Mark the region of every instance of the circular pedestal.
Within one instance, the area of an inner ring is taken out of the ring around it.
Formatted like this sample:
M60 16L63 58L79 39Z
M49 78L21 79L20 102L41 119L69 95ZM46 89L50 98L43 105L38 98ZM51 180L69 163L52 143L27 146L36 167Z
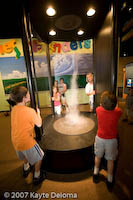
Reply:
M40 145L42 149L46 149L46 154L45 158L43 162L42 168L44 168L48 171L56 172L61 173L68 173L79 172L91 168L93 164L93 146L97 128L97 124L96 115L92 113L87 113L85 112L80 114L89 120L90 118L91 124L91 130L90 128L88 132L84 132L82 131L81 135L79 132L80 126L80 122L75 126L72 129L74 128L74 134L70 133L67 133L66 129L63 133L59 132L57 126L56 126L56 129L54 128L58 121L58 120L62 120L63 116L60 117L56 116L50 115L44 120L43 125L44 131L44 135L41 140ZM77 135L75 131L75 130L77 127Z

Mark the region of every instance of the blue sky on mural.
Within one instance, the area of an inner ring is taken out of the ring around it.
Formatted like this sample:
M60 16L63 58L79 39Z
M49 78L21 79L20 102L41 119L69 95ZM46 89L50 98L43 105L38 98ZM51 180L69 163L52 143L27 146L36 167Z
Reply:
M26 77L25 66L24 59L25 58L21 57L18 59L17 59L14 57L3 57L5 58L0 58L0 71L2 74L2 79L8 79L17 78L21 78Z
M57 54L51 56L51 68L52 76L72 75L75 69L77 68L78 70L78 74L85 74L92 70L93 62L92 57L93 59L92 54ZM5 58L0 58L0 70L2 73L2 79L11 79L22 78L26 77L26 73L24 57L19 57L21 58L17 59L14 57L3 57ZM37 77L47 77L48 75L48 70L46 56L35 56L35 65L36 73Z

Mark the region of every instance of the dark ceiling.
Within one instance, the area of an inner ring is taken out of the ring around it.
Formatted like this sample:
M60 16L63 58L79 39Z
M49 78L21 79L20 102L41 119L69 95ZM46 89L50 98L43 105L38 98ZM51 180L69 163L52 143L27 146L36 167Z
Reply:
M43 40L48 42L52 40L67 40L67 41L87 39L95 36L102 24L105 16L109 8L109 4L110 0L12 0L14 1L8 0L3 1L3 8L0 13L2 21L1 22L0 37L2 38L21 37L20 24L20 10L23 4L27 12L30 13L32 28L34 34L36 37L36 33ZM46 10L49 5L51 5L55 8L57 12L54 17L50 17L46 15ZM95 15L91 17L87 17L86 13L89 7L93 6L96 10ZM57 31L57 35L53 37L49 37L48 33L51 28L53 28ZM77 37L77 29L82 28L85 32L83 36ZM62 26L65 30L61 30Z
M26 8L25 9L30 16L34 38L35 37L41 38L44 41L49 42L53 40L67 41L78 40L82 40L92 38L97 34L99 30L103 23L105 16L109 9L111 0L11 0L4 0L1 6L0 19L1 17L0 26L0 38L17 38L21 37L21 25L20 27L21 18L20 14L22 5ZM133 56L132 46L133 46L132 40L133 38L131 32L127 37L123 38L128 32L132 31L133 25L131 21L133 14L133 9L131 9L129 13L129 9L133 4L133 0L118 0L118 6L119 4L118 13L118 23L119 35L121 39L121 47L120 45L121 52L121 56L123 56L124 52L127 52L126 56ZM48 17L46 14L46 9L50 4L55 8L57 12L54 17ZM92 17L87 17L86 12L91 5L96 9L96 14ZM52 27L57 31L57 35L52 37L47 34ZM81 27L85 32L83 36L77 36L77 32ZM130 22L131 25L126 27L123 31L123 27ZM125 1L127 6L123 6Z
M133 56L133 0L121 0L119 4L119 14L118 19L119 29L120 45L120 56Z
M26 1L26 8L28 3L28 5L32 23L33 25L33 30L35 30L43 40L49 41L54 40L67 40L65 41L79 40L91 38L93 38L98 31L102 24L105 16L107 12L109 9L109 0L56 0L58 1L52 0L28 0L30 1ZM57 13L54 17L50 17L46 15L46 9L47 9L49 5L51 5L56 9ZM95 15L91 17L87 17L86 13L89 7L93 7L97 10L96 11ZM49 36L48 32L52 28L57 31L57 35L53 37ZM79 28L83 29L85 32L83 36L77 36L77 32Z

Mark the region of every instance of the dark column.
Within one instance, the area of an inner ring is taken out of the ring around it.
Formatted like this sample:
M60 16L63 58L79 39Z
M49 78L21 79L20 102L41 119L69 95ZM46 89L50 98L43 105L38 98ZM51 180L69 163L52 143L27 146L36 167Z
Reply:
M94 39L94 64L96 79L96 106L100 105L99 104L100 96L103 91L108 90L114 93L115 94L116 85L117 69L117 55L118 57L117 48L117 23L114 22L118 22L116 20L116 0L113 5L112 3L110 6L110 9L106 16L104 23L96 37Z
M40 109L39 97L38 92L37 83L36 72L35 68L34 57L32 45L31 32L32 34L31 29L30 17L28 15L27 19L28 23L27 21L27 27L29 36L30 48L31 53L32 65L32 70L34 78L34 83L35 89L37 100L37 107ZM40 127L35 126L35 128L37 135L37 139L40 140L42 135L43 135L43 128L42 126Z
M50 95L52 98L53 94L53 88L52 77L51 79L52 76L51 71L50 58L49 50L49 46L50 45L46 44L46 52L48 65L48 69L49 77L48 76L49 83ZM54 103L51 98L52 111L54 115L55 114L54 109Z
M112 85L113 83L114 87L113 93L116 94L117 80L117 67L119 55L118 48L118 20L119 22L118 15L118 0L114 1L113 2L113 9L114 7L113 14L113 59L114 57L113 62L113 67L114 75L115 73L114 79Z
M28 15L27 20L28 22L27 27L29 35L29 40L31 53L32 65L32 69L34 70L32 70L34 78L34 82L36 94L37 100L38 108L40 108L39 99L38 91L37 84L36 70L35 69L34 57L32 45L31 33L32 35L31 28L30 18Z
M35 89L33 80L31 66L30 55L28 41L28 36L27 25L26 16L24 8L22 8L21 17L21 21L22 35L22 39L23 49L25 61L27 73L27 76L29 91L31 99L31 107L35 109L36 109L36 105L35 96L34 89Z
M21 18L22 18L21 24L22 30L22 39L24 55L26 65L27 75L29 91L31 99L31 107L35 109L36 111L36 106L35 95L34 90L35 92L35 87L32 74L31 65L30 54L29 49L28 38L29 40L28 30L29 26L28 28L27 23L28 23L26 14L24 8L22 8ZM42 130L42 128L37 128L39 127L35 126L36 138L37 141L41 140Z

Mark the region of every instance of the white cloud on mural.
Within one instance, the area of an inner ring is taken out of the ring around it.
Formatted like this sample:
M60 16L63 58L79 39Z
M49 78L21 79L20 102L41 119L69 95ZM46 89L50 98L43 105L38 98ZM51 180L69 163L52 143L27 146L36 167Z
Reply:
M52 71L54 74L58 76L63 75L72 74L73 72L74 67L73 63L74 59L73 59L72 55L68 54L70 55L60 54L55 55L54 57L52 57L51 61L51 65Z
M73 67L74 67L73 63L73 59L71 55L64 55L58 54L51 57L51 71L52 75L60 76L63 75L68 74L72 74L73 72ZM44 77L49 75L48 72L48 68L47 63L46 63L40 59L36 60L38 59L36 57L35 64L35 68L37 77Z
M42 77L47 76L48 72L47 65L45 62L41 62L39 65L39 61L35 60L35 68L37 77Z
M75 56L75 60L78 70L78 74L85 74L89 72L93 72L93 58L92 54L78 54Z
M17 70L13 70L12 72L4 76L1 76L3 77L1 78L6 80L7 79L11 79L24 78L27 76L26 73L27 72L21 72Z

